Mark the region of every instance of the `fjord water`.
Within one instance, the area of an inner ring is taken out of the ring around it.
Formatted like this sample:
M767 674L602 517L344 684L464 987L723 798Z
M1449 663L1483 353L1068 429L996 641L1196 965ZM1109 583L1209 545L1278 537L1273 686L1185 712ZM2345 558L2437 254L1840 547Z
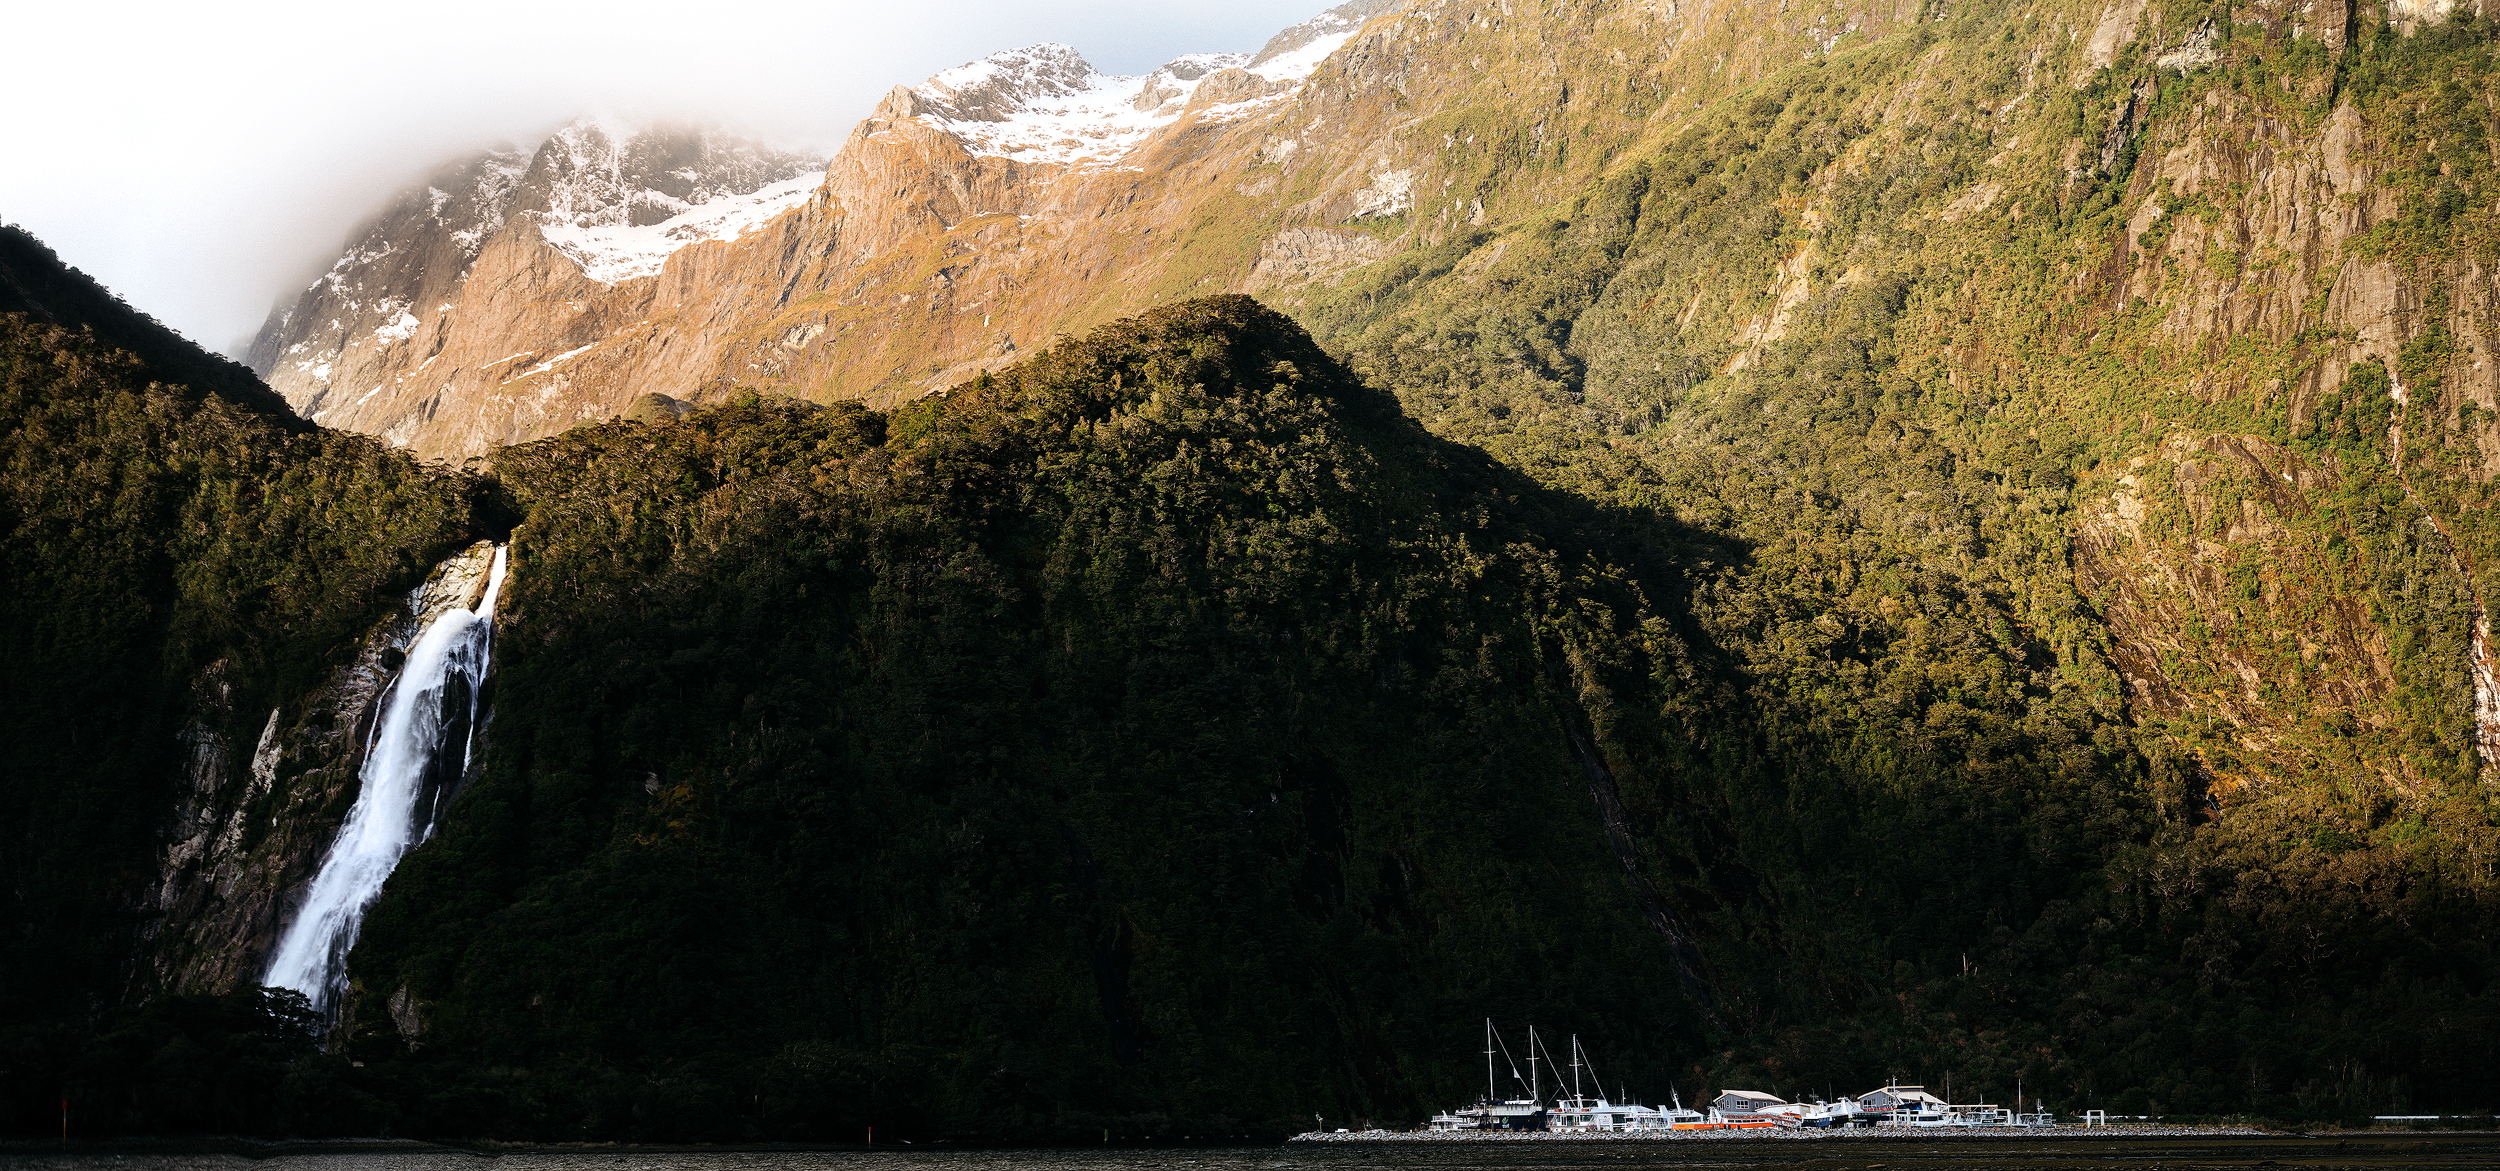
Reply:
M496 547L482 600L474 611L454 606L435 620L410 649L374 729L360 776L360 793L271 962L262 983L304 992L315 1008L326 1008L344 982L344 957L353 946L361 921L403 854L431 834L450 787L466 767L475 721L478 691L488 669L495 604L506 565L506 547ZM445 743L454 727L462 731L459 744Z

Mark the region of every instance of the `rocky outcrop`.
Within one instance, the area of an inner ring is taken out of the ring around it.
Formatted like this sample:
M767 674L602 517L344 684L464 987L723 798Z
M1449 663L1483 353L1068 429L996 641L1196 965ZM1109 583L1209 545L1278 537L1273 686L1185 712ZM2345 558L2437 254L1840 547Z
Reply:
M1262 244L1259 259L1243 283L1243 291L1255 294L1272 289L1293 287L1325 279L1384 257L1392 249L1389 241L1379 235L1351 230L1302 227L1285 229Z

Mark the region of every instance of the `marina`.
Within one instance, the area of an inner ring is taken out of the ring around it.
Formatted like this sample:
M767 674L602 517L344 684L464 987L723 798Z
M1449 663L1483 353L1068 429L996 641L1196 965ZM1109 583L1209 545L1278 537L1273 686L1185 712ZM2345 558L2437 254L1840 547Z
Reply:
M471 1171L491 1164L506 1171L990 1171L1572 1171L1643 1166L1738 1171L1862 1171L1878 1164L1892 1171L2073 1171L2170 1165L2205 1169L2325 1167L2404 1171L2500 1164L2500 1134L2345 1132L2307 1136L2227 1137L2133 1133L2123 1128L2097 1132L2093 1139L1968 1131L1959 1142L1868 1130L1868 1138L1836 1141L1798 1132L1780 1132L1797 1141L1595 1142L1542 1133L1507 1136L1564 1141L1445 1142L1297 1144L1258 1147L945 1149L674 1148L626 1145L512 1146L491 1153L409 1142L397 1150L274 1149L245 1152L106 1146L72 1152L0 1141L0 1162L34 1171L234 1171L271 1166L309 1171Z
M1726 1089L1701 1109L1687 1108L1671 1088L1669 1105L1661 1106L1608 1098L1576 1035L1568 1039L1570 1094L1561 1097L1561 1067L1533 1026L1527 1030L1525 1074L1492 1020L1485 1020L1486 1093L1470 1106L1433 1115L1420 1132L1363 1131L1367 1134L1404 1133L1435 1137L1545 1135L1576 1137L1724 1132L1808 1131L1826 1133L1854 1130L2040 1131L2058 1128L2058 1119L2035 1103L2025 1112L2019 1083L2014 1108L1983 1102L1952 1103L1949 1084L1942 1098L1920 1085L1890 1083L1855 1097L1790 1101L1762 1090ZM2107 1117L2096 1111L2077 1120L2076 1130L2105 1127ZM1556 1100L1545 1101L1544 1079L1554 1073ZM1514 1093L1505 1097L1500 1075L1506 1067Z

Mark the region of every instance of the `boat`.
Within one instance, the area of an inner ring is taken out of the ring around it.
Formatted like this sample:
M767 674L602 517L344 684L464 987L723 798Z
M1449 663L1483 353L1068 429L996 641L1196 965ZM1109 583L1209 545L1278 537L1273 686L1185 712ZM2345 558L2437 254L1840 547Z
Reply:
M1986 1103L1952 1104L1946 1107L1946 1125L1956 1127L1988 1127L2013 1125L2016 1116L2012 1110Z
M1548 1105L1543 1099L1539 1063L1561 1070L1533 1027L1529 1031L1526 1058L1530 1070L1524 1078L1490 1018L1486 1020L1487 1095L1467 1107L1434 1114L1427 1124L1428 1131L1439 1133L1496 1130L1584 1133L1653 1132L1686 1129L1731 1129L1779 1126L1778 1121L1768 1117L1729 1118L1684 1107L1671 1087L1671 1106L1651 1106L1605 1096L1587 1052L1573 1035L1570 1040L1571 1093ZM1500 1097L1499 1074L1506 1063L1515 1088L1526 1091L1523 1097Z
M1677 1130L1720 1130L1775 1129L1781 1125L1775 1117L1756 1115L1730 1117L1713 1108L1700 1120L1673 1123L1668 1129Z
M1842 1128L1856 1124L1860 1116L1855 1100L1845 1098L1832 1102L1815 1102L1807 1105L1800 1119L1800 1125L1807 1128Z
M1673 1129L1707 1121L1707 1115L1702 1112L1682 1107L1680 1101L1680 1094L1671 1087L1671 1106L1659 1109L1659 1124L1662 1128Z
M1655 1107L1609 1100L1602 1095L1590 1096L1583 1090L1583 1072L1588 1072L1594 1081L1593 1063L1588 1062L1584 1051L1573 1034L1571 1042L1572 1097L1559 1100L1548 1112L1548 1129L1556 1131L1591 1132L1646 1131L1669 1129L1670 1120L1667 1111ZM1678 1113L1700 1117L1694 1112L1681 1110L1679 1103ZM1551 1055L1546 1053L1546 1061L1552 1065Z
M2033 1103L2034 1113L2023 1113L2021 1107L2024 1100L2022 1079L2018 1076L2017 1091L2011 1125L2024 1128L2043 1128L2056 1126L2055 1115L2042 1109L2043 1103L2035 1099Z
M1499 1094L1494 1058L1497 1052L1508 1062L1507 1046L1500 1038L1491 1019L1485 1020L1488 1091L1483 1098L1463 1109L1435 1114L1427 1126L1432 1131L1547 1130L1548 1113L1541 1099L1541 1089L1535 1077L1536 1043L1534 1028L1530 1030L1530 1078L1520 1078L1515 1061L1509 1064L1514 1082L1529 1091L1526 1097L1503 1098Z
M1706 1113L1682 1112L1693 1117L1669 1125L1672 1130L1725 1130L1772 1129L1797 1126L1797 1120L1787 1115L1784 1109L1792 1105L1774 1096L1754 1091L1726 1091L1716 1098Z

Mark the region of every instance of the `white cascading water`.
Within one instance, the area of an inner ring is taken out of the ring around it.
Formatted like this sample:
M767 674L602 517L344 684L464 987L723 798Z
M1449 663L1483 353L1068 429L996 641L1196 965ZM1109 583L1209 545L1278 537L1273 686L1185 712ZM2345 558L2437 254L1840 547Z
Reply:
M465 768L473 732L456 745L447 744L448 717L474 730L478 690L488 667L494 610L506 564L506 548L496 547L483 597L475 611L454 607L437 618L410 649L375 724L360 777L360 793L292 923L276 949L262 984L303 992L315 1008L326 1009L345 984L345 958L355 942L362 919L403 854L429 836L450 786Z

